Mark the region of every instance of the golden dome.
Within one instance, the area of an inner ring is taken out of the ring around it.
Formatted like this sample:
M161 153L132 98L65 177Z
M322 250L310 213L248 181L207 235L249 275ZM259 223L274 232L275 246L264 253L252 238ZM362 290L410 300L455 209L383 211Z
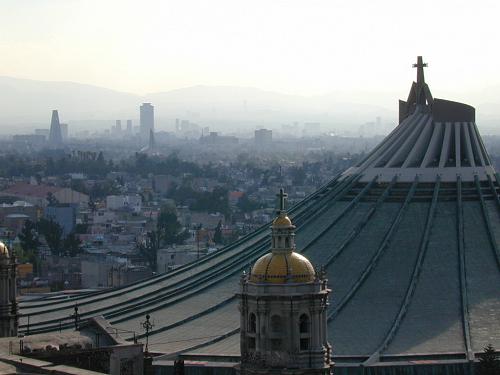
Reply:
M294 252L274 252L265 255L258 259L251 270L250 281L260 283L273 283L277 284L292 283L305 283L314 281L315 277L315 272L313 266L306 257Z
M282 214L275 218L272 224L273 226L286 227L291 227L292 225L292 223L290 219L286 214Z
M9 251L6 245L2 242L0 242L0 258L9 258Z

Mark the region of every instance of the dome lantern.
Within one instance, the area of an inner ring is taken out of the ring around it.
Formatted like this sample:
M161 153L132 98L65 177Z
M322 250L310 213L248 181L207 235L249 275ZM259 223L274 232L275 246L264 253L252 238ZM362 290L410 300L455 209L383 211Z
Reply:
M285 208L285 202L287 195L282 188L278 195L280 208L278 212L278 216L273 220L271 228L271 252L258 259L252 268L250 275L250 281L257 283L270 283L274 284L293 283L302 283L313 282L316 277L314 268L307 258L295 252L296 248L295 241L295 227L290 219L287 215Z

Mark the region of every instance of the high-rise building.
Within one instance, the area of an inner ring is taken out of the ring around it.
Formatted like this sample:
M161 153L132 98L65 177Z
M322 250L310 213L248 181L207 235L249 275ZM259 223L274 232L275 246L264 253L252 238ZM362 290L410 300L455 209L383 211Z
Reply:
M118 134L119 133L122 131L121 120L116 120L115 125L115 130Z
M126 130L128 134L132 134L133 129L132 120L130 119L128 119L126 123Z
M140 130L141 136L145 139L150 135L150 131L154 131L154 106L149 103L143 103L140 107Z
M49 137L49 141L50 145L54 146L58 146L62 144L64 142L63 141L59 119L58 112L57 110L53 110L52 113L51 123Z

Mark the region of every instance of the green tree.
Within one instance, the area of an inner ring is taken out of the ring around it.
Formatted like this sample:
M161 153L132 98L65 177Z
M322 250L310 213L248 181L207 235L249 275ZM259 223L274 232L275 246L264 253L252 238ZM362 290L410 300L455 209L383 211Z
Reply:
M70 257L74 257L80 253L81 253L81 242L74 232L72 232L64 239L63 244L63 245L66 255L69 255Z
M57 199L53 194L54 193L49 192L46 199L47 199L49 207L50 206L57 205L59 203Z
M484 348L484 352L480 355L478 367L478 375L496 375L500 374L500 361L496 352L493 346L490 344Z
M241 211L245 213L253 211L259 208L259 203L255 201L248 198L247 194L244 194L238 201L236 205Z
M138 243L137 246L139 252L146 260L152 269L156 271L157 265L157 253L160 246L160 235L158 231L154 230L154 231L147 232L146 237L143 243Z
M163 206L158 217L157 226L157 230L160 240L160 245L171 245L177 243L179 243L180 239L179 234L183 226L178 222L177 216L174 209L167 206Z
M213 240L215 244L221 244L223 243L222 232L222 221L220 220L216 228L215 229Z
M24 225L20 234L19 233L19 237L21 244L21 246L24 252L35 252L40 244L36 224L30 220L27 220Z
M61 226L57 223L51 220L43 218L37 223L38 232L44 236L45 240L53 255L61 255L63 242L62 239L63 230Z

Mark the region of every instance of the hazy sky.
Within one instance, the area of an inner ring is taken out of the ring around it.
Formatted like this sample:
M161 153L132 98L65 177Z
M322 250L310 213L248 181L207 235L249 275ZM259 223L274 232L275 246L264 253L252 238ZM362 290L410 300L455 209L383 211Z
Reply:
M231 85L248 86L294 94L312 95L334 91L379 90L407 92L409 82L416 74L411 68L417 54L422 54L430 66L426 74L432 85L444 91L471 90L499 84L500 48L500 0L475 0L471 1L335 0L315 1L241 0L157 0L0 0L0 75L46 80L60 80L80 82L136 93L159 91L195 85Z

